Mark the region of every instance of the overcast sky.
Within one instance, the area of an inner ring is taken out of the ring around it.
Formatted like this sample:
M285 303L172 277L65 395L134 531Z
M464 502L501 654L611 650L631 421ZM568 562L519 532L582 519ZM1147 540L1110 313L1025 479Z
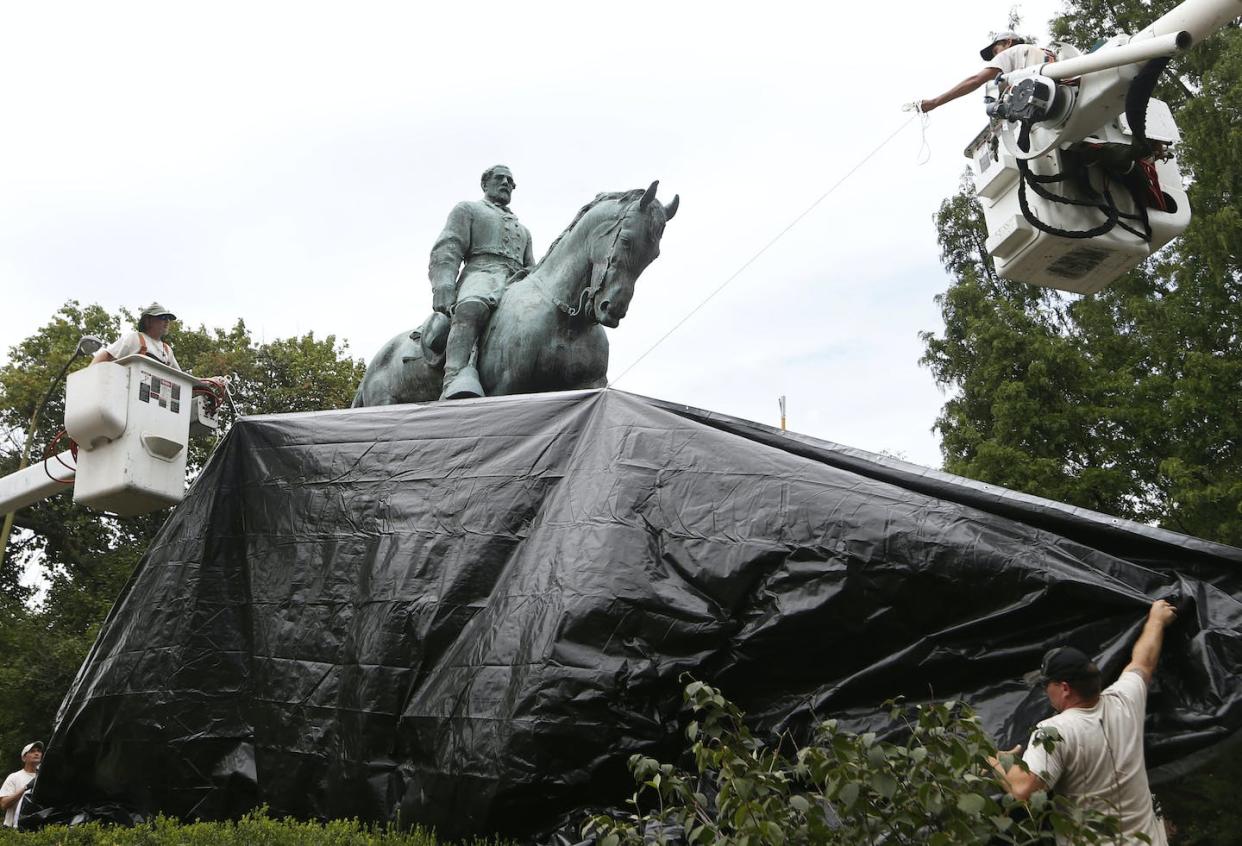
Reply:
M387 338L418 325L430 309L427 254L454 202L479 197L478 176L491 163L511 165L519 184L511 206L533 233L537 257L594 193L660 183L663 202L680 193L680 212L667 228L660 257L643 275L624 323L610 333L614 379L784 227L909 119L901 104L938 93L980 67L977 51L990 30L1004 27L1008 6L982 0L872 3L476 2L461 3L221 3L8 4L0 15L0 212L1 356L69 299L135 309L156 298L193 325L229 326L240 316L263 339L310 331L347 340L352 355L368 359ZM949 282L938 260L932 216L967 164L960 151L985 122L978 94L935 111L926 132L931 160L920 166L921 127L914 121L723 292L616 384L621 389L775 424L778 395L787 394L791 430L939 467L938 440L930 428L944 399L919 361L919 331L942 329L934 298ZM1058 2L1026 0L1019 7L1030 33L1042 37Z

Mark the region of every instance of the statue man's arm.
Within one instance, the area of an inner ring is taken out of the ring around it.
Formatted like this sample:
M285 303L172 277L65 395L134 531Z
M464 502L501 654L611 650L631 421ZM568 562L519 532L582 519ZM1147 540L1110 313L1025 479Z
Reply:
M433 292L433 309L446 315L452 307L458 273L470 247L471 213L469 204L463 202L455 206L450 213L444 228L431 251L429 267L429 277Z

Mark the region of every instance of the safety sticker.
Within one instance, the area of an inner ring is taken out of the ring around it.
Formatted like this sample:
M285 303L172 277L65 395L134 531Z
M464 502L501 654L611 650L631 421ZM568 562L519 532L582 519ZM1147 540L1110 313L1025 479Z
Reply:
M169 409L175 414L180 414L181 386L173 381L154 374L143 371L139 389L139 401Z

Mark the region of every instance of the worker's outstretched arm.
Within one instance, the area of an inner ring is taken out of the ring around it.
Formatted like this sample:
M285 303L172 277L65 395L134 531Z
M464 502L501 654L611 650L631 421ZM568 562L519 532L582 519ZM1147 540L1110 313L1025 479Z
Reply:
M993 79L1001 73L999 69L992 67L985 67L939 96L920 101L920 111L928 112L946 103L970 93Z
M1150 608L1146 622L1132 652L1131 661L1124 671L1138 672L1149 686L1157 665L1162 647L1164 631L1176 618L1176 609L1165 600L1157 600Z

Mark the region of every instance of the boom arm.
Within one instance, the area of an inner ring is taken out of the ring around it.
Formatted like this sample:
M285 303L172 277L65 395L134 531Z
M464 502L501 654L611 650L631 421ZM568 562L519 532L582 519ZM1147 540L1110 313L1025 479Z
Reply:
M68 451L0 479L0 513L10 513L62 492L71 491L75 472L60 463L72 464L72 457Z

